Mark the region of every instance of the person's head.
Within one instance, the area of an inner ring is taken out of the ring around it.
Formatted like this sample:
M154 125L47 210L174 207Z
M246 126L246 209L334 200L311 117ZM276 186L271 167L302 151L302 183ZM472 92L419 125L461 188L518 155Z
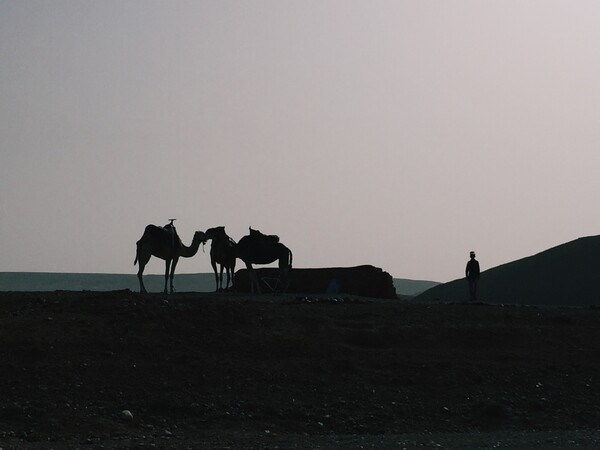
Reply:
M471 251L470 254L470 258L473 259L477 256L476 255L474 251Z

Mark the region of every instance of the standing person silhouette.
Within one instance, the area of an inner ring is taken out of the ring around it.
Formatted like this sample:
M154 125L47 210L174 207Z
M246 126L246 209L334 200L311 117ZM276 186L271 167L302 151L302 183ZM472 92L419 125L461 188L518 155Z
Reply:
M470 302L474 302L477 301L477 286L480 275L480 269L479 262L475 258L475 252L471 250L470 255L470 259L467 264L465 272L469 285Z

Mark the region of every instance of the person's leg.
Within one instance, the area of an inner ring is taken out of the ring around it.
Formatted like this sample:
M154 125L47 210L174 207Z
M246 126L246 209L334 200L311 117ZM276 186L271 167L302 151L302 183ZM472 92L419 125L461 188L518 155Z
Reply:
M476 282L476 281L472 279L470 279L468 280L469 284L469 301L473 302L474 300L475 302Z

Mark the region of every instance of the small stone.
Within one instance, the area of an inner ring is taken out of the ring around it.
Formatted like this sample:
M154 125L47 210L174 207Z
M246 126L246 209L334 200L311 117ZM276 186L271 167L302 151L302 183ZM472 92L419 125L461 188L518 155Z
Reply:
M133 420L133 416L131 412L128 410L124 410L122 411L121 411L119 416L122 420L129 421Z

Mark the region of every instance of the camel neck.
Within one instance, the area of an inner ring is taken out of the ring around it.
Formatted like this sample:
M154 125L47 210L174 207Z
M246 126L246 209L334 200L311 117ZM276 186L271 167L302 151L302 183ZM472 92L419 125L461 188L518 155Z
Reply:
M196 236L194 236L194 238L190 246L189 247L183 246L181 250L180 255L183 257L193 257L198 251L201 240Z

